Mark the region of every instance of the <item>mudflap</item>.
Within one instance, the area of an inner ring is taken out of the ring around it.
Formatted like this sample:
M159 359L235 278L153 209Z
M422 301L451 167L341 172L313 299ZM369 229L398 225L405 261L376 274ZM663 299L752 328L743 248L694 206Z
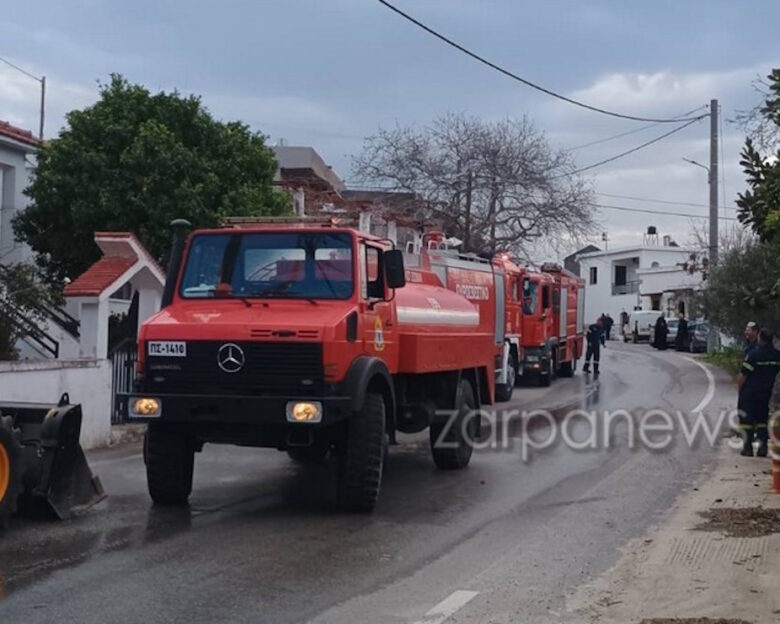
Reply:
M98 477L92 474L79 441L82 417L81 405L68 405L64 396L59 405L48 412L41 423L40 439L33 445L37 447L38 464L27 477L31 486L28 490L32 498L45 501L54 513L62 520L85 513L90 508L107 497Z

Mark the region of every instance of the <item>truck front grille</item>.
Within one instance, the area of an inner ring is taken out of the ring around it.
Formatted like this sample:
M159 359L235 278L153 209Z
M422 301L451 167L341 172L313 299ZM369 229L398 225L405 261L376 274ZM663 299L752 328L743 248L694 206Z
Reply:
M164 394L239 395L255 396L260 395L320 395L323 387L322 343L284 342L240 342L232 343L240 348L244 359L243 366L235 372L227 372L219 366L218 357L219 349L228 342L216 341L187 341L187 357L165 357L147 356L146 362L145 385L147 391Z

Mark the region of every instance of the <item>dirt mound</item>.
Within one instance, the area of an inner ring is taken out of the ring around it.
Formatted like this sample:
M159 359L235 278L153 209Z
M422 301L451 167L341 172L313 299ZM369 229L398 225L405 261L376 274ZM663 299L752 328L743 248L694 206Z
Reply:
M730 537L760 537L780 532L780 509L767 509L760 507L734 508L718 508L699 513L706 521L696 526L695 530L721 532Z

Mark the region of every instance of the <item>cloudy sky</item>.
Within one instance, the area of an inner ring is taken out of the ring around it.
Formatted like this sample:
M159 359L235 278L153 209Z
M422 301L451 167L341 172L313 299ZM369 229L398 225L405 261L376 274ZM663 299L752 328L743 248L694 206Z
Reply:
M90 104L97 96L97 82L115 71L152 89L171 89L200 94L208 108L221 119L240 118L275 141L314 146L344 179L350 180L351 157L360 151L362 138L384 125L425 123L443 113L457 110L493 120L528 114L554 145L568 149L630 131L625 137L574 150L577 164L583 167L631 148L668 131L669 127L616 119L582 110L535 92L471 60L396 16L375 0L137 0L122 3L105 0L40 0L16 4L0 20L0 56L48 80L47 136L56 136L68 110ZM490 59L535 82L588 103L635 116L672 117L720 99L723 117L723 217L734 217L733 199L744 184L737 160L744 136L729 120L758 101L750 83L780 63L780 1L767 0L739 3L728 0L547 0L396 0L397 6ZM707 215L707 172L682 161L683 156L708 164L709 120L704 120L668 139L592 172L599 205ZM643 229L652 223L681 242L689 240L690 218L661 216L601 208L598 215L614 246L640 242ZM37 131L38 87L33 80L0 63L0 118Z

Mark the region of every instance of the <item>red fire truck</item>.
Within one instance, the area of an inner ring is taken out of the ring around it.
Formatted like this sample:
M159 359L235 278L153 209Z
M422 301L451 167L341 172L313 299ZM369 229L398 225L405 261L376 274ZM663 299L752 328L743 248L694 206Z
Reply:
M550 384L554 376L571 377L576 369L577 359L583 355L584 331L584 280L553 263L546 263L541 266L541 271L525 270L521 277L522 319L523 374L537 375L540 384L546 386Z
M129 419L148 423L144 452L150 496L158 503L184 504L191 493L194 455L207 442L285 449L295 461L321 463L330 452L338 461L338 501L345 510L372 510L379 492L386 451L398 432L416 432L429 428L433 461L442 469L462 469L469 463L480 422L474 409L494 403L496 376L504 381L504 274L492 262L450 254L433 239L417 254L404 255L389 242L336 224L280 218L268 220L231 219L225 228L196 231L186 238L186 222L177 222L161 311L144 323L140 331L136 391L127 397Z

